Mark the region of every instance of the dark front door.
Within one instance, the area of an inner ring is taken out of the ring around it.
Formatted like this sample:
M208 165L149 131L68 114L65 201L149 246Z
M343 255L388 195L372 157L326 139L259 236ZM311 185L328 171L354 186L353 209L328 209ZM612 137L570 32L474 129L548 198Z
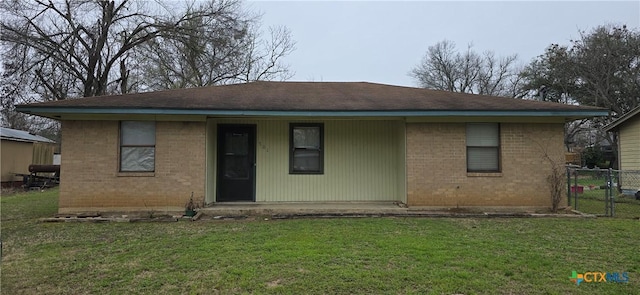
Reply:
M217 138L218 142L217 149L217 202L242 201L255 201L255 169L256 129L255 125L219 125Z

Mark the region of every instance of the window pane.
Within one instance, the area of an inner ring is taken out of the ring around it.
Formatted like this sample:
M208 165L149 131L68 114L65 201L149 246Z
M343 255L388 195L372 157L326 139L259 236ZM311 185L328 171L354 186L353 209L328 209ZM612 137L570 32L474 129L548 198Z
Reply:
M312 174L322 174L324 166L323 163L323 124L319 123L290 123L290 150L289 173Z
M248 156L240 156L228 155L224 157L224 178L231 179L245 179L249 177L249 172Z
M293 161L293 167L295 171L301 171L320 172L320 151L316 150L294 150Z
M499 125L496 123L468 123L466 131L467 146L499 146Z
M320 149L320 129L317 127L295 127L293 131L293 136L294 148L305 148Z
M242 155L248 155L249 137L249 133L225 133L225 154Z
M155 147L121 147L121 158L120 171L154 171L154 167Z
M467 147L467 163L468 171L499 171L499 163L498 148L483 148Z
M122 135L121 145L155 145L155 121L121 121L121 137Z

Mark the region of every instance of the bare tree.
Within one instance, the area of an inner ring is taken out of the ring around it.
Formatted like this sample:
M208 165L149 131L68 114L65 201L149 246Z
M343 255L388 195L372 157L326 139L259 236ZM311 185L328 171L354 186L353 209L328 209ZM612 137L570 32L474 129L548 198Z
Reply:
M479 94L497 95L510 96L515 97L513 90L514 85L517 85L518 77L514 64L517 59L517 55L513 55L505 57L497 58L494 52L485 52L482 61L480 68L477 86Z
M230 79L237 76L237 68L244 50L248 32L248 27L252 19L241 10L240 2L234 1L221 3L209 2L202 4L198 7L190 6L187 11L204 10L216 11L216 17L194 17L183 23L179 28L184 34L167 34L154 39L140 47L137 53L140 57L141 66L146 68L142 75L145 86L153 90L157 89L195 87L209 85Z
M532 97L548 101L604 107L610 109L612 114L607 118L596 118L567 125L566 140L568 146L583 145L598 145L606 142L617 155L617 139L614 134L609 134L601 131L601 127L628 112L640 104L640 31L627 28L627 26L605 25L596 27L589 32L579 31L580 38L570 41L570 45L551 44L544 53L532 61L520 74L525 79L521 86L521 91ZM588 135L589 141L580 139L586 135Z
M13 63L3 61L2 65L3 71L1 75L2 83L0 86L0 106L1 126L10 128L30 131L29 121L27 115L15 111L15 106L16 102L22 102L27 101L24 90L25 86L24 81L20 80L20 77L9 74L15 66Z
M144 9L142 2L123 1L117 4L113 1L68 1L64 2L42 1L28 2L12 1L2 3L3 20L0 40L11 49L5 53L4 58L14 59L18 54L27 58L15 74L28 76L32 90L46 100L59 100L73 97L92 96L106 94L109 85L118 81L115 69L120 66L129 51L176 25L168 19L148 14Z
M16 65L9 62L3 61L2 65L3 71L1 75L2 81L0 85L0 126L27 131L33 133L37 133L51 139L59 140L59 124L55 121L40 117L31 116L15 111L15 104L20 103L35 101L35 97L29 95L25 81L20 79L20 76L15 76L10 74Z
M292 38L289 30L285 27L269 27L269 39L259 39L257 34L254 31L250 36L251 49L245 57L242 69L242 75L239 79L245 82L261 80L286 80L292 77L293 73L289 71L289 66L281 62L282 58L291 53L295 48L295 43Z
M429 47L421 62L411 70L410 75L416 79L421 87L448 91L491 95L516 96L518 87L513 87L514 83L520 83L515 67L516 55L499 58L492 52L486 52L481 55L472 50L472 45L468 46L465 52L458 53L453 42L445 40Z
M205 2L183 4L179 7L174 3L135 1L108 1L90 0L62 2L39 0L34 2L11 1L1 2L2 16L0 40L8 49L2 53L5 60L21 61L18 67L9 74L24 76L29 83L31 91L39 95L44 100L58 100L70 97L94 96L110 93L124 93L147 88L140 84L150 80L141 80L145 73L141 69L151 69L151 76L156 77L160 73L182 82L177 84L162 83L166 87L212 85L224 80L236 81L241 80L274 79L279 75L287 78L288 68L279 61L294 49L289 31L283 28L273 30L269 42L259 39L258 16L251 16L243 11L241 4L238 0L212 0Z
M166 37L162 36L146 43L138 52L146 71L143 73L144 83L149 89L159 89L193 87L260 80L287 79L292 77L288 67L280 60L295 49L289 30L283 27L270 28L270 39L260 39L258 16L250 16L239 9L240 2L236 2L219 12L216 18L194 18L184 23L181 29L188 33L178 38L171 36Z
M19 118L11 112L13 104L34 101L62 100L70 98L143 91L152 89L199 86L250 80L290 78L287 66L281 63L281 59L292 51L294 44L286 28L275 29L269 41L261 40L257 17L244 12L240 0L209 0L205 2L122 1L85 0L63 1L43 0L25 1L9 0L0 2L0 38L4 68L0 86L12 95L3 95L3 118Z
M526 80L522 87L532 93L538 92L546 100L604 107L611 109L616 117L621 116L640 104L640 31L630 29L625 26L616 26L609 25L597 27L588 33L581 30L579 39L570 41L570 45L551 44L544 53L532 61L522 73Z

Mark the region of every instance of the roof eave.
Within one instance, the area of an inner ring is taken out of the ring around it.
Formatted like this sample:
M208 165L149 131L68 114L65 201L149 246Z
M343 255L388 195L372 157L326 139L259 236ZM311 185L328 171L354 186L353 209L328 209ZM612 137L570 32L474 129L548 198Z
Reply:
M27 139L11 137L7 137L3 136L1 137L0 138L3 140L19 142L32 143L37 143L35 142L44 143L53 143L55 144L57 142L50 140L45 140Z
M452 117L479 116L512 117L516 116L531 117L563 117L571 119L576 119L609 115L607 110L602 110L477 110L367 110L357 111L349 110L345 111L325 110L228 110L202 109L170 109L148 108L72 108L50 107L31 107L26 105L17 107L17 110L24 113L57 119L64 115L85 115L89 114L118 115L190 115L213 116L251 116L274 117L391 117L439 117L448 116Z
M606 125L601 129L607 132L613 131L617 129L618 129L618 127L624 123L629 119L633 117L637 114L640 113L640 106L637 107L621 117L607 125Z

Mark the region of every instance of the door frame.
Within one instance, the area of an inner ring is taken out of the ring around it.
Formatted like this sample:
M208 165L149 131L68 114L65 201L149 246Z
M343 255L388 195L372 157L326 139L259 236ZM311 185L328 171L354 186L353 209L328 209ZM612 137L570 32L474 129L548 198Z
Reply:
M215 194L215 203L236 202L256 202L256 168L257 138L257 126L256 124L218 123L216 129L216 149L215 153L216 161L216 175L214 180L216 185ZM252 188L251 193L251 200L237 200L239 201L220 200L220 193L221 184L223 180L220 169L221 165L221 159L220 154L223 149L222 144L223 140L220 139L224 136L224 128L236 128L238 127L243 128L247 128L250 130L249 147L252 156L250 160L252 163L250 170L250 176Z

